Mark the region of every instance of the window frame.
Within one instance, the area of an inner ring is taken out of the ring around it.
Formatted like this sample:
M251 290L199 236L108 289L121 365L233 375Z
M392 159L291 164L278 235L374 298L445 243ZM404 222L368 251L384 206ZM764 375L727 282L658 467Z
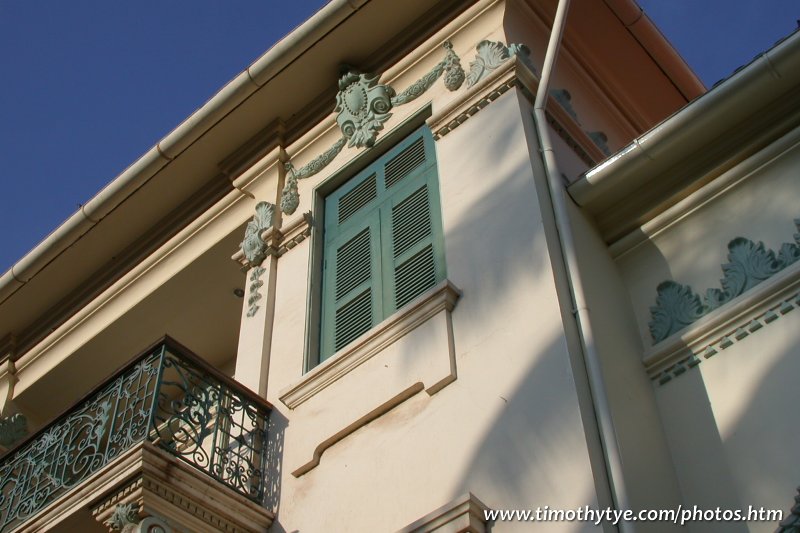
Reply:
M325 243L324 234L326 197L393 149L426 124L426 120L432 116L432 106L427 104L379 139L373 147L360 153L323 180L313 188L311 204L312 221L309 258L305 329L305 344L302 373L307 373L321 364L320 360L322 339L321 338L323 267ZM441 228L441 206L437 175L437 186L434 197L439 210L436 214ZM447 264L444 258L444 246L442 242L439 248L443 266ZM433 139L433 146L435 154L435 139Z

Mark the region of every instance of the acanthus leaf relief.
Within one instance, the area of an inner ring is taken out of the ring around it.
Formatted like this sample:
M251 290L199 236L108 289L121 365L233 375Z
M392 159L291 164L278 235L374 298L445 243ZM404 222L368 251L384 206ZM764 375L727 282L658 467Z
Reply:
M727 303L796 262L800 259L800 233L793 235L795 243L784 243L777 254L772 250L766 248L762 242L757 243L739 236L728 243L728 263L722 265L723 277L720 281L721 288L710 288L706 290L704 301L700 303L700 297L687 285L682 285L670 280L660 283L657 288L656 305L650 308L651 316L649 327L654 343L658 343L696 321L703 316ZM794 223L800 232L800 219L795 219Z

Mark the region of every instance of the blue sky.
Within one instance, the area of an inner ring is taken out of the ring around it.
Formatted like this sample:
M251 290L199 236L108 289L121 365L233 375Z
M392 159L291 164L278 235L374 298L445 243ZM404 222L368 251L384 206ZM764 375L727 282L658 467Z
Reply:
M324 0L138 0L132 3L103 0L0 0L0 67L5 76L0 91L0 273L12 265L78 208L273 44L321 7ZM640 0L645 9L709 86L798 26L800 0Z

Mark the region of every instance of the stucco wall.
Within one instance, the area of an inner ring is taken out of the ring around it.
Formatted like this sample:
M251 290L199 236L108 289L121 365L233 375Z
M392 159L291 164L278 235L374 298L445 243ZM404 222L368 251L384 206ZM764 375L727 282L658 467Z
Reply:
M654 347L647 328L652 316L648 308L655 304L656 286L667 278L689 286L702 297L707 288L720 288L721 264L729 262L727 243L740 235L777 252L783 243L794 243L800 196L797 170L800 166L800 132L794 131L742 162L644 229L651 234L616 258L631 300L646 362L669 360L670 353L680 354L677 360L695 353L698 363L684 364L685 373L669 367L663 384L656 375L652 382L685 504L707 508L747 509L749 505L788 511L792 505L800 470L792 456L800 443L800 430L791 422L793 407L800 398L791 381L800 369L800 314L796 310L798 264L794 264ZM775 523L750 523L746 525L693 524L694 531L774 531ZM776 318L766 315L772 308Z
M275 393L301 378L308 257L312 244L307 241L279 260L276 300L276 322L268 396L286 423L283 448L279 522L289 528L312 531L346 527L352 531L391 530L406 525L469 490L491 507L507 508L596 506L595 490L544 232L523 121L528 120L513 89L436 143L448 279L464 293L451 314L457 379L432 396L422 391L324 451L317 467L296 478L290 473L309 460L310 443L319 443L402 390L401 377L413 384L411 364L422 354L426 359L446 358L446 333L432 322L415 330L293 411L286 408ZM507 523L496 530L524 530L527 525ZM548 524L552 530L575 530L575 524Z

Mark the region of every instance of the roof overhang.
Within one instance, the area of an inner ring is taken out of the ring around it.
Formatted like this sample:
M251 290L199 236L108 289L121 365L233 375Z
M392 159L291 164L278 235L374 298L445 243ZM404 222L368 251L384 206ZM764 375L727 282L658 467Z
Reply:
M800 32L795 32L713 89L677 112L586 173L567 189L576 203L593 215L606 242L613 243L709 182L722 173L769 144L800 124Z

